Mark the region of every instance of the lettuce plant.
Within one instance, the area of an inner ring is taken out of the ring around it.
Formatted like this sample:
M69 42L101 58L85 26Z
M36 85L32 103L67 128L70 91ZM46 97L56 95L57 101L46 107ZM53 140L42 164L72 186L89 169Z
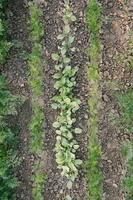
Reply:
M73 44L75 38L72 33L71 27L71 23L75 21L76 19L72 12L68 2L66 2L65 7L63 11L63 19L64 25L62 33L59 34L57 38L59 42L58 53L53 53L52 58L56 63L55 68L56 72L54 76L55 82L54 88L57 90L57 95L53 99L54 103L52 105L53 109L57 109L59 112L57 119L53 124L53 126L56 130L56 144L55 148L56 152L56 161L58 165L58 168L62 170L61 175L67 177L68 181L67 187L71 190L72 184L78 175L78 169L82 162L81 160L76 158L76 152L79 147L78 142L73 138L77 134L81 134L82 130L79 128L74 128L74 124L76 121L75 114L78 109L80 104L80 100L74 97L73 90L76 84L76 80L75 78L78 68L71 65L71 59L69 53L75 51Z

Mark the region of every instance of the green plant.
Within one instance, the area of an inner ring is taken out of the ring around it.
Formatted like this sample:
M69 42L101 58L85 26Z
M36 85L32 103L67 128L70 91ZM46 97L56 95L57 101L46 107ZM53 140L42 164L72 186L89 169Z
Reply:
M120 106L122 115L119 121L119 122L124 129L129 132L130 130L130 132L133 131L133 106L132 101L133 103L133 91L131 90L130 90L126 92L122 94L122 93L116 95L117 99L118 99L118 103Z
M58 53L53 53L52 58L56 63L55 68L56 72L54 78L56 81L54 87L59 93L53 98L54 103L52 104L52 108L58 110L59 114L56 121L53 124L53 126L56 130L56 148L55 146L56 154L56 161L58 165L58 168L62 170L61 175L66 177L68 180L67 186L70 190L74 181L78 175L78 169L82 162L81 160L76 158L76 152L79 147L78 143L74 138L74 134L81 134L82 130L79 128L74 128L74 123L76 122L76 118L74 116L76 112L79 108L80 100L74 97L73 90L76 84L75 76L79 68L71 65L71 59L69 55L70 53L75 51L73 44L75 38L72 34L71 27L70 28L71 23L75 21L76 19L72 12L68 2L66 1L64 10L63 11L63 19L64 25L62 33L58 35L57 39L58 39L60 45L58 47Z
M10 91L7 88L7 84L5 79L0 73L0 199L3 200L14 200L15 198L15 193L14 191L18 185L18 183L17 179L14 174L15 170L18 165L17 146L17 141L16 134L13 132L12 127L9 126L8 119L9 116L17 114L16 107L17 101L18 103L18 98L12 95ZM2 0L0 2L0 64L2 65L5 61L8 52L11 46L11 45L6 39L6 34L4 20L4 9L5 3L8 1Z
M91 200L98 200L102 199L102 193L103 195L102 186L102 173L100 168L101 154L102 156L101 146L98 140L98 135L97 137L99 125L99 115L101 100L101 93L99 84L101 77L99 70L99 64L101 57L101 43L99 34L101 27L101 6L98 2L97 0L90 0L88 5L86 18L86 22L88 26L90 33L90 47L88 53L90 60L90 62L88 70L88 78L90 85L89 96L88 103L90 116L89 119L89 136L88 155L88 159L86 163L87 178L88 188L88 199Z
M16 135L12 132L11 128L8 124L8 116L11 115L17 114L17 112L15 108L15 106L17 102L17 97L13 96L7 88L7 85L4 77L0 75L0 199L5 200L11 200L15 198L14 189L17 187L18 183L16 178L14 174L15 168L16 168L18 164L17 149L17 142Z
M43 170L42 171L43 167L43 163L39 162L37 162L34 167L35 171L36 169L36 173L32 178L34 179L32 180L34 183L33 193L34 199L38 200L36 199L40 200L44 200L44 198L42 190L47 177L45 176Z
M33 167L34 171L34 175L32 176L33 184L33 198L36 200L43 200L43 190L46 177L45 173L43 172L42 171L42 167L43 163L42 158L44 142L44 112L42 103L43 89L43 77L42 56L43 48L41 42L41 41L44 34L43 27L41 21L42 12L37 3L33 1L29 3L30 20L29 21L30 28L31 34L32 47L32 51L29 57L29 68L30 72L29 83L32 95L32 118L29 127L31 132L31 136L30 151L35 155L37 159L36 162Z
M125 143L123 149L123 155L125 156L127 168L125 176L123 183L124 188L127 194L126 197L127 200L132 200L133 198L133 142L127 142L129 143Z
M5 4L7 1L1 0L0 3L0 62L2 65L5 61L6 56L8 52L11 47L11 43L7 41L6 36L6 29L4 21L4 12L3 12Z

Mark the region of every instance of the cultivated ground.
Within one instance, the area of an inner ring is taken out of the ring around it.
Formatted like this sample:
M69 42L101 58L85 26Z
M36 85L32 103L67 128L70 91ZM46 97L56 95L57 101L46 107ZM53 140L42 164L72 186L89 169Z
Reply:
M101 142L103 154L101 167L104 178L103 185L104 200L125 200L125 193L123 189L122 184L126 166L121 152L123 141L133 140L132 136L119 127L117 120L121 115L121 110L116 95L128 89L132 89L133 85L133 70L127 66L126 59L119 59L124 55L128 55L129 45L129 34L133 29L133 1L125 2L123 0L99 0L102 6L103 20L102 28L100 34L102 46L102 59L99 65L101 74L100 88L102 93L102 107L99 114L100 119L99 140ZM30 137L28 126L32 114L31 103L31 93L28 84L28 70L27 57L31 50L31 45L28 22L29 15L28 6L28 2L24 0L13 0L9 1L7 9L8 37L14 44L9 53L8 59L4 66L3 73L7 77L11 91L15 94L24 96L24 102L19 110L18 122L20 130L20 135L19 154L22 159L22 165L18 168L17 175L20 182L20 186L17 191L17 200L33 200L32 193L32 183L29 178L33 172L32 167L36 158L28 153L28 149ZM50 55L57 50L58 42L57 37L62 29L63 23L60 14L63 8L63 0L37 0L43 12L42 21L44 30L43 47L44 48L43 57L44 97L43 95L45 122L45 149L43 158L45 163L44 170L47 175L47 180L44 189L44 196L46 200L63 200L66 193L66 179L61 176L55 161L55 153L54 149L56 140L56 134L52 124L57 118L58 112L51 107L53 97L56 93L53 76L55 72L54 63ZM90 114L88 110L89 82L87 72L89 59L87 55L87 50L90 44L90 37L85 21L85 16L87 5L87 0L71 0L70 4L76 19L72 26L72 30L75 35L74 45L76 48L76 52L71 54L73 66L78 66L79 68L76 79L77 84L73 94L81 100L80 108L76 114L76 124L83 130L82 134L75 136L80 146L77 152L78 157L85 162L87 158L88 134L88 121ZM76 180L70 193L75 200L87 200L87 185L85 177L85 170L81 167L79 172L79 176Z

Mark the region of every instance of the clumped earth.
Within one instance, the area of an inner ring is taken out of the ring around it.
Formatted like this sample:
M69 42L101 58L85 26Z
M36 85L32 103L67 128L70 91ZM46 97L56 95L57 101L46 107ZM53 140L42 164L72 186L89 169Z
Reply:
M125 172L124 159L121 152L123 141L132 140L131 136L119 128L117 121L121 114L121 111L117 101L116 94L121 92L126 89L131 89L133 85L133 70L126 66L125 60L120 61L119 56L128 54L128 49L129 31L133 29L133 4L130 0L127 4L122 0L118 0L112 1L108 0L100 1L103 8L103 21L102 30L100 34L103 47L102 54L102 59L100 67L102 78L100 85L102 92L102 107L100 115L100 122L99 141L101 142L103 154L102 157L102 170L104 177L104 196L105 200L125 200L125 193L122 188L122 182ZM22 158L22 162L16 173L20 182L20 187L18 187L17 196L17 200L32 200L32 184L30 180L32 165L34 161L34 157L28 154L29 136L28 125L31 118L31 102L30 91L28 85L28 71L27 56L31 50L31 45L29 40L28 17L28 10L27 1L21 0L13 0L8 3L7 13L8 33L8 37L14 44L9 53L8 59L4 67L3 72L7 77L11 91L15 94L24 96L24 102L19 111L18 121L20 126L19 145L19 153ZM45 185L44 194L46 200L63 200L66 193L66 180L61 176L56 164L54 151L56 135L52 124L55 120L58 113L51 108L52 98L56 92L54 88L54 79L51 77L55 74L54 66L54 62L52 61L51 54L57 51L58 41L56 39L62 29L63 23L60 15L63 5L63 1L59 0L54 0L44 1L38 1L43 11L42 21L44 26L45 36L43 39L44 49L43 61L44 73L44 95L45 129L46 136L45 141L45 152L44 156L45 166L45 170L48 178ZM84 161L87 159L88 129L88 92L89 90L87 72L88 65L87 50L89 46L89 34L85 22L85 14L87 6L87 0L71 0L70 3L77 20L73 24L72 29L76 36L75 43L76 51L72 56L72 64L78 66L79 70L76 78L77 84L74 93L81 101L80 109L77 113L76 117L78 126L83 130L82 134L78 135L76 139L80 143L80 148L77 154L80 159ZM71 192L75 200L87 200L87 194L85 175L84 169L80 169L78 178L75 182L73 189ZM115 116L115 122L113 119Z

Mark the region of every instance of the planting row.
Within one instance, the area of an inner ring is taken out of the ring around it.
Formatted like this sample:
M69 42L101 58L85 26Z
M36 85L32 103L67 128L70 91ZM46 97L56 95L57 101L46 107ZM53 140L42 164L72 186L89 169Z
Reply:
M16 178L14 174L17 167L19 163L19 160L17 154L17 143L18 145L17 137L17 133L15 127L16 126L9 123L11 116L16 116L17 112L16 108L18 103L18 98L11 94L12 93L8 90L7 83L5 78L1 73L4 62L5 63L7 56L7 54L11 46L11 42L10 44L6 39L6 29L4 11L7 2L7 0L0 1L0 199L4 200L13 199L14 197L14 189L17 187L18 183Z
M88 192L88 199L91 200L98 200L103 198L103 188L102 184L103 178L102 173L100 167L101 158L102 154L101 146L98 139L99 127L99 120L101 104L101 90L100 83L101 77L99 65L101 60L101 50L100 32L102 23L102 11L101 6L98 2L97 0L90 0L87 11L86 21L90 32L90 48L88 49L88 53L90 60L90 62L88 68L88 79L90 87L89 90L89 95L88 104L90 116L88 124L89 129L88 132L89 136L88 153L88 160L86 164L87 168L87 172Z
M32 51L30 55L29 56L29 69L30 73L29 80L29 84L31 91L32 116L32 118L29 126L30 128L31 136L31 140L29 150L35 157L35 161L34 161L32 181L33 183L33 188L32 192L33 194L33 198L36 200L43 200L43 192L44 184L46 176L43 169L44 164L43 161L44 139L45 134L44 125L44 107L42 99L44 90L43 89L43 67L42 63L43 63L42 57L43 49L41 42L42 38L44 35L43 27L41 21L42 12L38 5L34 2L30 2L29 5L30 18L29 21L31 36L32 47Z
M53 108L58 110L59 112L56 122L53 123L53 125L56 130L57 137L56 138L56 148L55 146L56 154L56 161L60 170L61 168L61 175L67 177L67 189L71 189L74 182L78 175L78 169L82 162L80 159L76 158L76 152L79 147L77 142L74 137L75 134L81 134L82 130L77 127L75 129L73 124L76 122L75 114L78 109L80 104L80 100L74 97L73 89L76 84L76 73L78 72L78 68L76 66L72 66L71 61L70 53L75 51L73 44L75 38L72 32L71 27L71 23L75 21L76 17L73 14L68 2L65 3L62 15L63 15L63 21L64 23L63 32L59 34L57 38L59 42L58 51L57 53L53 53L52 56L53 59L56 63L55 67L56 71L54 78L56 80L54 86L57 91L57 95L53 98L54 102L52 106ZM68 194L65 199L73 199Z
M80 107L80 99L76 98L74 91L76 84L76 75L78 72L78 67L72 65L72 54L76 52L74 47L75 35L72 25L77 20L74 14L69 1L65 1L61 15L63 24L63 28L57 37L58 45L57 52L53 52L51 56L55 67L55 73L53 77L55 83L54 86L56 94L53 98L52 108L56 110L58 114L57 118L53 125L56 135L55 154L57 166L64 180L66 180L66 189L67 193L64 200L69 200L73 199L72 193L73 185L79 175L79 170L84 167L83 161L78 158L79 145L76 139L76 135L80 134L82 138L82 129L74 125L77 124L76 114ZM44 31L44 26L42 22L43 12L35 0L28 4L29 8L29 20L28 22L30 34L29 38L31 42L31 52L28 57L28 62L29 72L28 83L30 90L30 94L32 110L32 117L29 125L30 137L29 154L35 158L32 167L32 177L29 177L32 187L32 197L36 200L43 200L45 196L44 191L45 183L48 178L44 168L45 135L47 134L45 130L45 106L43 100L45 89L44 80L44 47L42 41L45 36ZM102 100L100 64L102 57L102 43L100 38L100 34L102 27L102 5L96 0L89 0L86 12L86 27L87 25L90 41L89 48L87 51L89 63L88 64L88 79L89 87L88 108L89 112L88 129L88 158L85 163L85 167L87 187L87 200L103 200L103 176L101 167L102 153L102 148L99 139L99 123ZM16 129L17 125L9 123L11 116L17 117L17 108L20 103L19 97L14 96L7 88L6 80L0 73L0 199L4 200L15 199L15 189L20 186L15 175L15 171L21 160L17 154L17 149L18 141ZM4 10L7 2L3 0L0 4L0 64L3 65L6 60L7 53L11 47L11 43L6 40L4 17ZM126 158L127 170L126 177L124 181L128 195L128 199L133 199L133 183L132 179L133 173L133 144L125 145L124 151ZM129 122L132 127L132 106L127 107L132 104L133 97L130 91L128 103L125 95L120 97L119 100L123 115L124 122Z

